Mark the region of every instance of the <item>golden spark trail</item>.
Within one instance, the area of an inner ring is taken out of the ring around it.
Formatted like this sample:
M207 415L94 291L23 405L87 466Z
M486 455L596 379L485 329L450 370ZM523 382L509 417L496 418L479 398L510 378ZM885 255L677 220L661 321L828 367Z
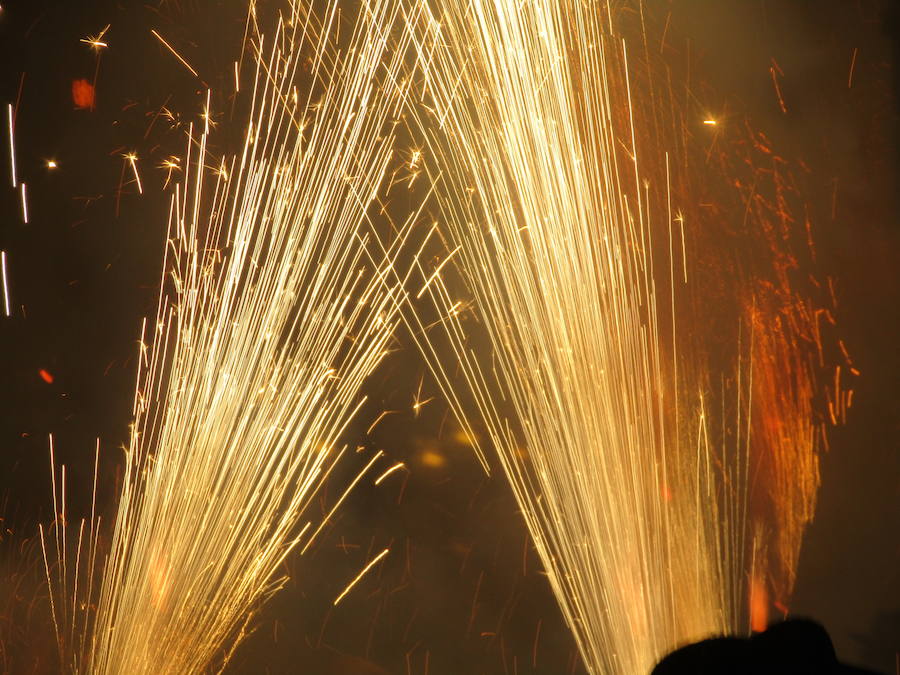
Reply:
M77 632L61 620L58 632L63 669L91 673L184 673L223 669L261 605L284 583L278 567L295 547L305 548L322 528L300 523L313 497L344 454L341 437L364 401L360 388L386 352L397 320L398 291L385 283L408 230L402 227L386 255L371 252L369 211L393 159L393 123L405 95L400 74L406 46L391 35L399 16L395 2L373 0L365 3L344 45L330 42L338 15L331 6L321 16L304 2L292 2L268 44L260 34L253 2L247 19L255 69L242 149L233 159L221 162L209 156L210 115L205 114L202 132L188 131L183 181L173 188L158 315L142 330L133 423L115 525L99 588L69 591L67 571L55 583L47 566L48 584L69 608L90 606L92 614ZM371 458L358 480L381 456ZM67 550L65 539L57 542L57 552Z
M368 563L333 602L333 606L337 606L339 603L352 589L368 571L389 553L389 549L384 549L381 553Z
M735 355L737 382L720 378L697 354L720 337L703 331L703 314L689 314L692 335L682 337L688 261L682 200L696 202L694 195L673 192L668 150L645 140L644 124L654 120L648 91L633 89L627 44L616 31L612 6L599 2L477 0L446 4L407 21L416 37L423 103L413 107L412 132L423 137L422 156L435 188L440 233L450 254L435 267L420 250L421 287L408 290L409 297L429 296L440 319L428 324L422 311L403 315L466 434L477 440L476 428L484 428L513 489L553 589L589 673L644 673L673 646L716 633L733 632L745 625L746 577L767 568L749 558L764 547L771 533L751 525L749 493L757 352L739 341L730 349ZM460 275L483 333L463 325L454 273ZM777 534L797 544L797 530Z
M155 29L151 29L151 33L175 56L177 60L189 70L193 75L199 79L199 75L195 69L160 35Z

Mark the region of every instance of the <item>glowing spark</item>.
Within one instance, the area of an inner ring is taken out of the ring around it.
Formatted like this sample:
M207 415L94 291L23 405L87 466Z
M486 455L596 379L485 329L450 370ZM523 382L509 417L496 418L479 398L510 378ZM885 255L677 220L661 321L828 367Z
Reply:
M58 168L58 163L54 160L48 160L46 164L47 168L51 170Z
M381 560L389 553L389 549L384 549L382 552L366 565L363 569L350 583L334 601L332 606L337 606L338 604L350 591L371 568Z
M716 126L718 124L717 120L713 119L706 119L702 121L704 125L712 126Z
M391 414L395 414L400 411L392 410L384 410L379 415L368 428L366 432L367 435L371 434L375 427L387 416Z
M403 462L399 462L387 470L382 474L374 481L374 485L379 485L382 481L393 473L403 468L405 468L405 464Z
M10 315L10 304L8 283L7 270L7 258L6 251L0 251L0 267L2 267L2 278L3 286L4 308L5 314L8 318Z
M851 59L848 76L848 89L852 87L852 83L855 65L857 57L858 48L854 47L852 54Z
M17 188L16 164L15 153L13 116L13 108L12 104L8 104L8 133L10 153L11 179L13 188Z
M459 245L445 257L418 292L416 296L417 299L421 297L432 283L439 275L441 271L444 267L463 246Z
M199 75L195 69L160 35L155 29L151 29L151 33L187 68L193 75L199 79Z
M434 399L434 397L430 397L426 400L422 400L421 395L422 387L424 383L424 378L420 378L418 389L414 398L413 406L414 416L417 417L422 407Z
M773 57L771 60L772 64L769 68L778 103L782 113L787 114L788 110L787 110L778 79L779 76L783 76L784 74L780 67Z
M138 171L136 163L138 158L135 153L129 153L122 156L129 162L131 167L136 181L138 186L139 194L143 194L141 180Z
M346 498L374 464L384 455L384 451L379 450L370 460L349 485L331 509L322 520L317 528L310 537L301 551L302 555L312 544L322 530Z
M22 208L23 222L28 225L27 193L26 190L26 184L24 183L20 183L21 203Z
M173 171L181 171L180 160L177 156L171 156L160 164L160 168L166 169L167 173L163 188L164 190L169 184Z
M80 42L88 44L95 50L99 51L99 49L108 47L108 43L101 41L110 27L110 23L96 36L89 36L89 37L80 39Z

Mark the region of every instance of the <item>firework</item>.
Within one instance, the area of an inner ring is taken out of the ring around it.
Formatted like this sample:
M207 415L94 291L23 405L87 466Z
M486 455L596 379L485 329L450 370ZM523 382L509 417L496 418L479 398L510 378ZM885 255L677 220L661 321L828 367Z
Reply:
M815 448L806 442L812 414L803 345L787 336L777 348L743 327L758 324L738 313L723 337L702 307L705 288L690 285L685 221L704 223L690 206L698 201L690 188L688 152L659 132L668 123L650 76L636 82L627 44L615 27L621 16L605 3L514 3L480 0L461 7L452 4L409 24L416 37L423 99L412 122L435 187L438 217L428 236L438 234L445 252L433 261L420 249L421 286L408 292L431 298L439 316L430 324L420 314L406 314L416 340L470 439L483 427L511 484L562 611L589 672L645 672L672 646L715 633L733 632L746 626L747 574L757 581L768 577L768 544L774 540L784 560L794 560L815 500ZM752 513L751 475L763 457L775 456L773 513ZM782 365L800 386L797 405L774 412L785 395L775 382L757 383ZM789 434L793 449L775 432L757 437L758 396ZM475 308L469 321L450 271L457 269ZM738 299L752 284L739 274L729 283ZM708 117L693 124L719 134L719 121ZM452 351L460 376L447 367L447 348ZM717 366L711 353L728 353ZM762 307L767 319L778 309Z
M396 250L383 257L369 253L367 213L389 166L393 142L391 123L404 94L399 75L404 45L388 50L398 10L389 2L366 2L342 50L332 40L339 15L334 5L321 16L299 1L291 3L268 44L261 35L253 2L247 21L255 72L243 147L234 159L215 159L210 152L209 96L201 129L188 131L183 181L175 186L171 204L161 293L156 318L144 326L133 409L135 420L125 456L124 479L102 580L96 588L72 589L63 554L57 574L46 565L47 581L68 604L97 607L77 625L54 608L63 667L74 672L117 673L196 672L224 667L261 604L284 583L277 573L282 560L298 545L305 551L346 496L346 490L319 525L304 520L307 506L343 454L340 437L362 404L361 386L384 355L396 321L397 293L384 282ZM349 484L348 491L380 461L379 451ZM56 551L66 552L65 527L58 528ZM136 155L125 155L138 181Z

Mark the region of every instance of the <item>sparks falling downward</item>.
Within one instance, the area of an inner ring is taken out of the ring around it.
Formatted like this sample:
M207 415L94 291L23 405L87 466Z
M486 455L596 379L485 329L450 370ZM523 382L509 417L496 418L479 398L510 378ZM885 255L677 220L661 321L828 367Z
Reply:
M447 243L439 263L420 255L421 286L408 291L411 297L430 296L437 318L427 322L424 310L405 316L467 435L484 428L513 490L565 618L590 673L645 673L671 647L715 633L734 632L746 625L746 576L766 574L759 554L773 533L755 526L749 513L753 357L747 357L747 337L731 346L736 369L724 375L711 369L705 353L721 337L702 329L703 315L683 314L689 266L681 201L697 203L696 195L674 193L669 151L644 140L654 126L652 89L634 91L628 46L617 29L612 3L472 1L446 4L409 28L416 35L423 99L413 120L437 195L435 232ZM471 293L477 322L462 324L459 294ZM795 546L803 528L784 532L776 516L772 530ZM788 508L808 508L811 497L807 489ZM802 464L782 465L782 474L807 471ZM463 375L454 377L448 349Z
M307 547L321 528L303 520L307 506L343 454L340 437L362 403L361 386L383 356L394 326L397 300L383 279L394 260L370 255L365 217L389 166L393 141L390 124L404 92L397 86L403 48L386 51L396 12L391 3L375 0L361 11L345 52L329 42L339 13L314 14L305 3L293 3L268 44L259 33L255 6L248 19L256 70L243 150L232 161L217 161L208 152L209 125L188 134L184 181L176 186L171 204L166 259L157 316L144 327L134 405L135 424L126 454L125 477L94 619L87 625L88 640L71 640L62 631L63 668L81 673L184 673L224 667L261 604L282 584L276 570L292 548ZM302 64L311 65L308 81L300 78ZM357 480L378 461L375 456Z

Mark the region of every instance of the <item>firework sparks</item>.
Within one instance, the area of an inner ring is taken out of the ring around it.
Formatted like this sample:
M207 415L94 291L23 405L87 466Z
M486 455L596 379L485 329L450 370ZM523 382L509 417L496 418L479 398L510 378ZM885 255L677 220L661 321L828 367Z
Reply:
M23 181L20 185L20 194L22 213L23 224L29 224L28 215L27 196L26 185Z
M151 33L174 55L179 62L183 65L196 77L200 79L199 75L195 69L160 35L155 29L151 29Z
M777 407L775 389L759 390L755 374L772 346L737 342L737 382L723 383L712 412L709 406L711 374L705 353L721 336L683 337L679 284L689 285L685 214L676 201L693 199L670 174L669 153L641 127L659 124L649 92L633 88L626 44L613 28L612 16L595 4L539 2L523 5L477 0L464 9L449 5L410 26L416 34L425 101L415 111L414 130L424 136L447 251L436 265L418 257L423 284L410 295L431 298L440 318L432 323L410 314L412 331L465 432L471 436L476 418L485 428L514 491L554 591L589 672L646 672L672 645L745 626L745 573L770 570L761 552L771 537L749 513L751 455L767 454L773 437L751 441L756 396ZM771 524L781 548L798 546L811 496L806 488L780 500ZM485 357L469 345L451 285L443 278L450 269L462 276L490 349ZM803 442L775 474L806 480L811 470L796 459L810 454ZM784 419L810 422L810 409L783 410ZM461 371L461 381L450 376L444 339ZM803 348L789 341L782 346L791 355ZM689 317L691 326L702 325L704 316ZM720 122L709 116L702 124L715 128Z
M87 44L94 50L97 51L109 47L108 43L104 42L103 38L110 28L112 24L108 24L95 36L90 36L80 39L80 42Z
M63 663L77 672L196 672L225 665L260 605L284 583L276 570L292 549L307 550L352 490L384 455L375 452L318 525L299 522L311 500L345 454L340 439L362 404L361 386L385 354L396 323L399 291L384 284L409 231L402 227L385 257L371 251L367 213L388 172L394 140L390 124L405 94L399 76L406 47L389 37L400 11L393 3L379 0L360 13L347 52L329 42L336 14L317 15L303 3L290 3L290 21L281 20L268 49L251 13L250 41L256 67L243 147L232 161L211 160L209 98L199 134L189 127L185 159L164 167L183 174L172 197L161 293L156 318L142 329L132 435L125 456L125 475L108 558L92 613L76 632L60 617L58 635ZM312 83L304 99L296 95L300 67L312 64ZM141 191L135 153L125 155ZM339 597L343 597L387 551L370 563ZM302 58L307 48L316 54L311 63ZM61 539L56 552L68 549Z
M403 462L399 462L393 466L388 469L383 473L374 481L374 485L379 485L388 477L392 474L401 469L407 468Z
M390 549L385 549L367 564L351 582L346 587L339 596L337 596L333 602L333 606L337 606L341 600L345 597L362 578L367 572L386 556L388 555Z
M12 104L8 104L7 108L8 116L8 135L10 158L10 164L12 187L16 189L17 185L16 162L15 151L14 126L14 113Z
M7 270L7 256L6 251L0 251L0 268L2 268L2 284L3 288L4 310L5 316L10 317L10 307L9 288Z

